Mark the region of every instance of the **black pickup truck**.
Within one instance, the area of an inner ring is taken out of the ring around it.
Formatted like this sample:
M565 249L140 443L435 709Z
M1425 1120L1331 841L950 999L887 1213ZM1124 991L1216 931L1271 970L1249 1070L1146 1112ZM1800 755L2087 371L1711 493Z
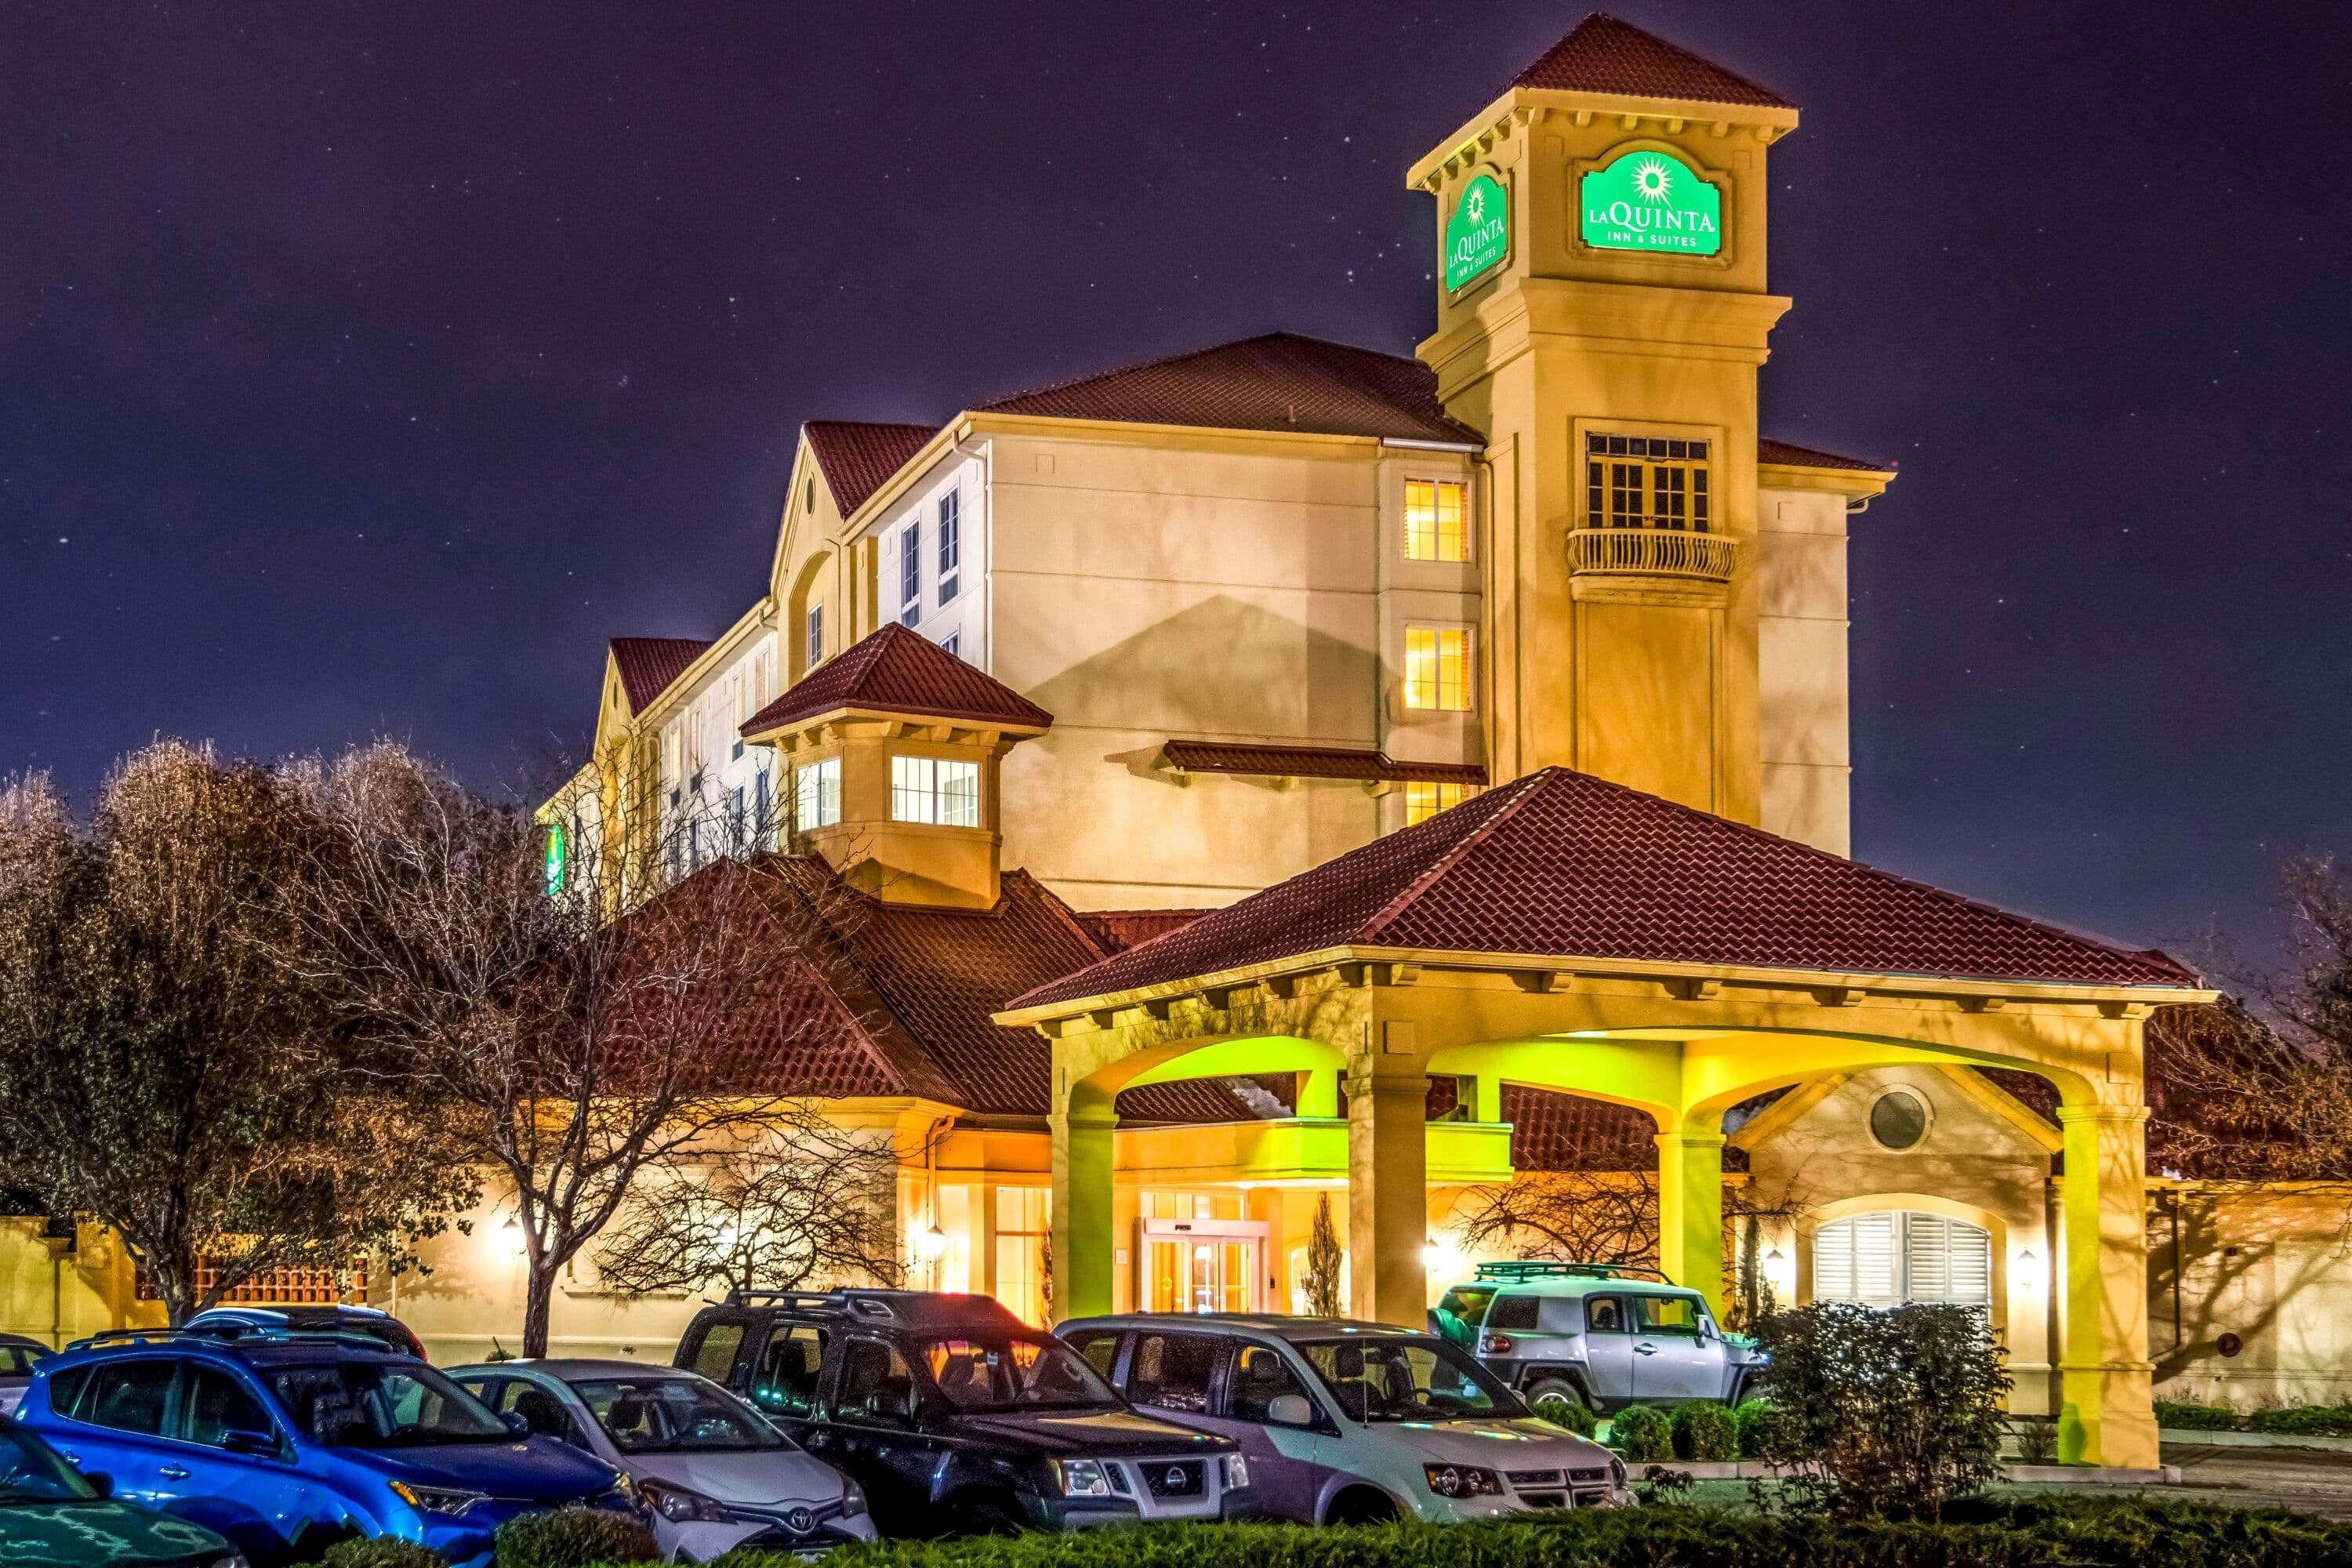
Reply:
M738 1292L698 1313L679 1344L674 1363L727 1385L778 1422L809 1451L845 1470L865 1489L882 1532L910 1537L1064 1529L1122 1522L1250 1517L1247 1467L1236 1443L1138 1414L1064 1342L1027 1326L991 1298L887 1289L849 1289L822 1293Z

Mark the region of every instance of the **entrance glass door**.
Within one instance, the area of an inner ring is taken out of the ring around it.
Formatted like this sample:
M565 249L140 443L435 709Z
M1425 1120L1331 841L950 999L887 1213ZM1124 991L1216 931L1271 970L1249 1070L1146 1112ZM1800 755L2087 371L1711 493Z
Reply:
M1265 1269L1265 1225L1250 1222L1178 1222L1141 1220L1139 1291L1140 1310L1174 1313L1243 1312L1262 1310Z

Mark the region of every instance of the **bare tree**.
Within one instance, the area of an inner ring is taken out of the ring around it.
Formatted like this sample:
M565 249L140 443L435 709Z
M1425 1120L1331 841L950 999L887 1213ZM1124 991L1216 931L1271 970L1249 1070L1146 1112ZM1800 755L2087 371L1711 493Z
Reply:
M284 772L250 764L223 765L205 748L160 742L126 759L107 781L91 821L78 824L44 776L16 781L0 793L0 1148L56 1212L89 1215L121 1234L174 1324L278 1268L341 1270L366 1260L396 1268L476 1195L471 1172L451 1162L436 1123L383 1080L350 1082L364 1048L329 1019L319 995L274 960L294 945L289 896L321 868L323 826Z
M838 1008L786 982L797 963L822 964L845 910L829 879L795 881L733 857L772 830L688 808L655 830L607 848L595 830L572 835L560 867L551 863L543 826L523 813L476 797L442 771L397 745L381 742L319 769L312 791L334 829L341 878L319 879L301 948L331 955L316 971L345 1021L450 1114L473 1160L499 1174L514 1195L528 1270L522 1353L545 1354L553 1290L561 1271L616 1217L640 1175L733 1135L750 1135L791 1112L775 1074L798 1043L845 1026ZM614 915L606 853L664 868L678 880Z
M890 1136L837 1127L812 1102L799 1101L780 1108L769 1121L726 1130L706 1147L673 1155L644 1184L595 1255L600 1276L606 1286L625 1292L696 1291L714 1284L735 1290L797 1289L814 1280L896 1284L901 1271L895 1219L897 1176L909 1155Z
M1529 1173L1507 1184L1481 1189L1460 1230L1470 1247L1511 1251L1524 1259L1549 1258L1654 1269L1659 1240L1658 1190L1654 1170L1610 1170L1624 1152L1612 1145L1571 1143L1563 1161L1566 1170ZM1726 1249L1734 1261L1727 1314L1738 1327L1757 1321L1771 1309L1770 1293L1758 1255L1765 1225L1794 1222L1807 1210L1797 1182L1793 1180L1774 1191L1759 1188L1751 1181L1726 1182L1723 1195Z
M1305 1268L1301 1282L1309 1316L1335 1318L1341 1314L1341 1279L1342 1251L1336 1232L1328 1193L1318 1194L1318 1205L1312 1219Z
M2291 1180L2342 1184L2352 1201L2352 872L2329 857L2300 856L2286 859L2279 875L2290 928L2284 963L2263 969L2230 959L2242 996L2227 996L2220 1004L2161 1008L2148 1021L2147 1044L2151 1153L2158 1160L2215 1176L2253 1180Z

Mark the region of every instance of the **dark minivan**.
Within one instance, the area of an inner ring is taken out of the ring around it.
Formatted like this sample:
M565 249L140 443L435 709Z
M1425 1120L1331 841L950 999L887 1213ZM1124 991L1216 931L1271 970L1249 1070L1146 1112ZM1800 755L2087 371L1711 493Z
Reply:
M866 1491L877 1523L886 1534L914 1536L1063 1529L1140 1521L1210 1520L1247 1515L1247 1465L1234 1442L1137 1414L1068 1345L1027 1326L992 1298L887 1289L853 1289L822 1293L740 1292L698 1314L679 1344L674 1363L730 1387L784 1426L803 1447L850 1474Z

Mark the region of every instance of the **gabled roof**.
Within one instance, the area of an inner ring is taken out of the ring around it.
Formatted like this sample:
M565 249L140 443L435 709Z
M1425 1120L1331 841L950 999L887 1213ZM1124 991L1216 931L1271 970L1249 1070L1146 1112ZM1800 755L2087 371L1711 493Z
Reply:
M614 637L609 645L625 694L634 711L641 711L679 677L711 643L709 639L654 637Z
M1643 98L1714 102L1780 109L1797 107L1778 93L1612 16L1593 12L1514 79L1514 87Z
M1841 455L1768 437L1759 437L1758 445L1759 464L1846 469L1874 473L1892 473L1896 471L1896 464Z
M1016 1000L1016 1008L1128 992L1339 947L1378 948L2119 986L2190 986L2196 978L2162 954L2125 951L1584 773L1549 767L1512 782Z
M1423 440L1484 446L1483 435L1446 416L1437 397L1435 374L1416 359L1286 332L1274 332L1120 368L982 404L979 412L1164 425Z
M807 421L802 427L842 514L846 518L938 434L938 426L822 420Z
M1170 765L1181 772L1301 778L1324 778L1383 782L1430 782L1480 786L1486 783L1486 772L1482 764L1396 761L1379 751L1252 743L1170 740L1161 750Z
M793 685L739 727L744 735L761 734L835 710L852 710L1041 730L1051 726L1053 715L959 657L894 622L867 636Z

